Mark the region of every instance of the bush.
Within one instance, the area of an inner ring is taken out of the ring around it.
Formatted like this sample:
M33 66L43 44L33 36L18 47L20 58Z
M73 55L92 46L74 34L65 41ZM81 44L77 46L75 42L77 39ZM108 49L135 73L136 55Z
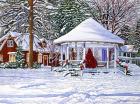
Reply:
M3 63L0 65L4 68L17 68L17 66L16 62L6 62L8 63Z
M135 55L138 57L140 57L140 49L139 52Z
M0 68L4 68L5 67L5 63L0 63Z
M26 64L24 64L24 67L20 67L18 65L16 62L9 62L5 63L0 63L0 68L15 68L13 69L18 68L27 68L29 66ZM36 68L41 68L41 64L36 62L33 63L33 68L38 69ZM22 64L20 65L22 66Z
M33 68L38 69L36 68L41 68L41 64L36 62L33 63Z

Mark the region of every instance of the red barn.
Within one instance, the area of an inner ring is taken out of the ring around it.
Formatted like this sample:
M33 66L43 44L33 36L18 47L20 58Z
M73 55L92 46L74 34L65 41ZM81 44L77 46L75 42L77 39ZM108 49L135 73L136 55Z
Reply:
M23 34L15 32L9 32L9 33L1 38L0 39L0 63L13 62L17 61L16 60L16 50L18 46L21 46L22 47L25 60L25 62L28 66L29 58L29 34L27 33ZM50 56L51 56L50 50L51 50L49 46L49 41L48 43L46 39L39 39L38 36L34 35L33 48L33 61L44 65L44 66L48 66L51 65ZM55 53L56 55L60 53Z

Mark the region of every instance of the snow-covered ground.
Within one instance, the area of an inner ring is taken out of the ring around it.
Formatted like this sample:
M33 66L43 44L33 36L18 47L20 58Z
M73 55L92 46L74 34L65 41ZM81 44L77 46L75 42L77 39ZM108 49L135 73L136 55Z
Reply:
M69 76L63 77L63 73L54 72L50 71L50 68L44 68L35 70L25 69L0 69L0 104L140 104L140 68L134 65L131 65L130 69L131 68L133 72L133 76L126 76L121 73L116 69L109 69L112 70L108 73L98 73L94 75L89 74L85 74L81 77L71 77Z

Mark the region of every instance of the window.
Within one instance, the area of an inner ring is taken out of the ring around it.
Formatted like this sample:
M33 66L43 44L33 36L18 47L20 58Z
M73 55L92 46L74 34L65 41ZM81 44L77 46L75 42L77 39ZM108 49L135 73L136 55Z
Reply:
M65 58L65 54L63 54L63 60L67 59Z
M8 53L9 55L9 62L16 62L16 52L12 52Z
M38 63L42 63L42 54L38 54Z
M135 53L131 53L131 56L134 57L135 57Z
M49 57L49 63L53 62L52 61L52 55L51 54L47 57Z
M3 59L3 55L0 54L0 60L2 63Z
M27 53L26 57L26 61L29 62L29 53Z
M122 55L126 57L126 53L125 53Z
M46 47L46 43L44 41L42 44L43 47Z
M130 57L130 53L127 53L127 57Z
M12 40L8 40L7 43L7 47L13 47L14 45L14 41Z

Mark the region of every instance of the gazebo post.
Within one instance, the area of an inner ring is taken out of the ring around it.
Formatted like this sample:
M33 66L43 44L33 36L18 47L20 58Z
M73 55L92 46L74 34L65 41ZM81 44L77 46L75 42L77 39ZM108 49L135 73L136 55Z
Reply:
M94 51L95 53L95 47L93 47L92 51L93 53L93 57L95 55Z
M75 46L74 46L76 54L77 55L77 46L77 42L75 42ZM75 60L77 60L77 57L76 55Z
M117 51L116 46L115 44L114 51L114 68L118 67L117 66L116 62L117 58Z
M63 45L61 45L61 63L63 60Z
M69 44L67 44L66 56L66 59L69 60Z
M107 70L109 67L109 48L107 46Z
M76 60L80 59L79 58L79 53L77 45L77 42L75 42L75 46L76 54L77 55Z
M85 60L86 48L86 43L84 41L83 48L83 60Z
M77 60L80 60L79 49L77 46Z

